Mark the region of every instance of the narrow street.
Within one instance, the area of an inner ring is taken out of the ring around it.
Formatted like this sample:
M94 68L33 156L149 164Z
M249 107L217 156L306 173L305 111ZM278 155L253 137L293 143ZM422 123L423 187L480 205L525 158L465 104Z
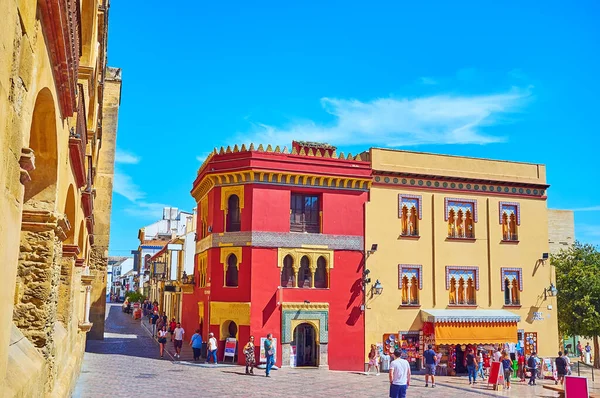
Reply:
M178 362L159 358L157 344L140 323L121 311L121 305L108 303L107 310L105 341L89 341L85 354L82 370L73 397L129 397L144 394L162 394L172 397L337 397L351 396L372 397L386 397L388 390L387 375L367 376L360 373L330 371L311 369L286 369L274 371L271 378L260 377L265 373L259 369L253 377L244 375L244 367L225 365L216 367L192 364L186 361ZM512 396L516 397L539 396L553 397L555 394L539 386L533 388L515 382L511 391L497 392L486 389L486 383L478 383L475 388L469 387L465 377L439 377L436 389L424 388L424 376L415 375L408 393L409 397L438 397Z

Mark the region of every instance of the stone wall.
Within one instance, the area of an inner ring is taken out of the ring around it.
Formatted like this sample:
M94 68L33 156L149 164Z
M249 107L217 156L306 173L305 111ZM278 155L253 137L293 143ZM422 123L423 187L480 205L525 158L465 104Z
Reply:
M574 211L568 210L558 210L548 209L548 229L550 253L554 254L559 252L561 249L565 249L572 245L575 241Z
M121 69L108 68L105 81L103 111L103 143L101 148L96 179L95 220L95 239L90 255L89 267L96 274L96 278L92 285L90 319L93 324L92 328L87 337L95 340L103 339L106 302L106 283L108 263L108 252L110 229L110 218L112 207L112 200L114 173L114 161L116 146L118 112L120 104L121 86Z

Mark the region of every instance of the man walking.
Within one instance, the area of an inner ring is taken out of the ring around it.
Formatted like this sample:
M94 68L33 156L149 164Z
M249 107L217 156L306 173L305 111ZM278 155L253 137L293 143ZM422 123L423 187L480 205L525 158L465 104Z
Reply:
M173 334L174 338L175 355L176 358L180 358L181 349L183 344L183 341L185 332L183 328L181 328L181 324L178 322L175 329L174 330Z
M436 370L437 356L435 352L432 348L431 344L428 345L428 350L425 351L423 355L425 359L425 365L426 369L425 382L426 382L425 387L428 387L429 377L431 377L432 383L432 387L435 387L435 374Z
M566 371L566 365L567 365L562 352L558 352L558 356L555 360L556 371L557 373L557 379L555 380L555 384L561 383L559 384L563 385L564 383L564 378L567 372Z
M528 384L531 385L536 385L537 370L538 364L538 360L536 356L536 352L533 352L529 358L527 364L528 367L531 373L531 376Z
M410 375L411 377L410 364L405 359L401 358L401 350L395 350L394 355L395 359L391 362L389 371L390 391L390 398L406 398L407 389L410 384Z
M267 333L267 339L265 340L264 347L266 359L266 377L270 377L270 373L271 369L275 362L274 355L275 351L274 350L273 344L272 335L270 332L268 335Z

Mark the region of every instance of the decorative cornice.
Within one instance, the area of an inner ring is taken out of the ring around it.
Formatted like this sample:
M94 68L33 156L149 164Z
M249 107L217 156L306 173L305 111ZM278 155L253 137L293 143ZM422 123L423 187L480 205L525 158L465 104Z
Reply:
M322 302L312 303L289 302L285 302L280 304L283 311L329 311L329 303Z
M83 258L79 258L75 260L75 267L84 267L85 265L85 259Z
M465 178L457 178L410 174L404 173L379 172L373 171L374 178L373 183L378 186L394 186L413 189L424 190L437 190L463 192L473 193L482 195L531 197L534 198L545 199L546 189L550 186L546 184L523 183L473 179Z
M65 258L69 258L76 259L77 257L80 253L80 249L78 245L64 244L62 246L62 257Z
M198 183L194 187L191 193L194 198L199 201L215 186L221 186L247 184L264 184L284 186L309 187L325 189L348 190L368 191L371 184L371 178L366 178L313 174L293 172L284 172L254 169L250 171L241 171L222 173L208 174Z
M210 234L205 238L196 242L196 253L200 253L212 248L227 246L243 246L277 248L306 248L318 246L319 249L326 250L341 250L364 251L364 241L362 236L303 233L289 232L290 233L281 232L243 231L238 232L214 233Z

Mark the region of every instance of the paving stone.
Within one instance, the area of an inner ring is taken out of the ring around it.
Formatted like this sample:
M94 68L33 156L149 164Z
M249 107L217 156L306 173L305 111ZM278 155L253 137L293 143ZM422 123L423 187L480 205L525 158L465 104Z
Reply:
M158 344L149 334L139 320L133 320L129 315L122 313L120 305L108 304L105 341L89 341L84 358L82 370L73 397L127 397L159 394L174 397L359 397L364 398L387 397L389 389L387 374L367 376L357 372L343 372L314 369L284 369L273 371L270 378L264 377L264 370L255 369L255 376L245 376L244 367L232 365L217 366L209 365L198 365L191 363L191 350L185 351L181 361L160 358ZM470 387L465 377L437 377L437 388L425 388L423 375L414 375L407 396L411 398L508 396L517 397L554 397L559 395L543 388L541 384L553 384L552 380L543 380L535 388L516 381L510 391L497 392L490 390L484 382ZM594 383L592 392L600 392L600 385ZM170 342L167 350L174 351Z

